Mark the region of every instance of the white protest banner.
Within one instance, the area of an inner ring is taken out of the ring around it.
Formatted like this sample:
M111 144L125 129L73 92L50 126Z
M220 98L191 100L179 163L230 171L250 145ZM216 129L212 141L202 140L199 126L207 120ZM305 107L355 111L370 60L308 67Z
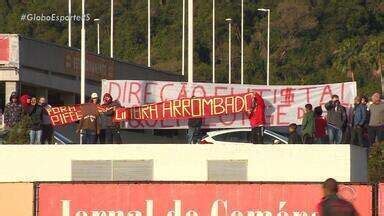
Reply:
M262 96L266 103L266 120L268 125L273 126L285 126L291 123L295 123L300 125L303 117L305 104L310 103L315 107L320 105L322 106L331 99L332 94L339 95L342 105L349 109L352 106L354 98L357 94L356 83L352 82L329 84L293 86L285 85L268 86L260 85L250 85L210 83L190 83L178 82L156 81L122 80L102 80L102 94L106 93L110 93L114 99L119 100L124 107L140 106L144 104L162 102L168 100L187 98L193 96L200 97L219 96L245 93L253 91L257 92ZM249 127L248 116L244 113L238 113L236 114L226 115L217 117L207 118L203 120L203 128L230 128ZM187 120L174 120L142 121L132 120L125 123L127 128L136 129L166 129L187 128Z

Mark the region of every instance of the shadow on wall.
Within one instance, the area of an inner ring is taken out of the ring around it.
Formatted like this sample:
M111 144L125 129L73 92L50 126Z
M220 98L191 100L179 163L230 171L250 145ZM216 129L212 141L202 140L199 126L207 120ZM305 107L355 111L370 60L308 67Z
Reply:
M366 148L361 147L353 145L350 145L350 168L351 182L367 182L368 180L368 166L367 164L368 160L367 155L368 157L368 149ZM364 154L360 153L363 151L367 153Z

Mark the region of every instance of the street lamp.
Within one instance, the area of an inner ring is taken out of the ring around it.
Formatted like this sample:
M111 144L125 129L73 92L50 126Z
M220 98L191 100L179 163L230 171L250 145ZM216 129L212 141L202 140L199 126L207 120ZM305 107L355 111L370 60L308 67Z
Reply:
M268 23L267 38L267 85L269 86L270 81L269 60L269 56L270 50L269 46L270 42L270 9L266 9L262 8L257 10L265 12L267 12L268 19Z
M230 18L226 18L228 19L224 20L228 22L228 40L229 44L228 51L228 83L231 84L231 27L232 19Z
M85 0L82 0L82 14L81 37L81 66L80 81L80 85L81 89L80 90L81 104L84 104L85 102L85 35ZM80 144L82 144L82 135L80 135Z
M111 30L110 31L110 57L113 58L113 22L114 12L114 8L113 6L114 2L115 1L111 0L111 18L110 16L111 22L110 20L111 24L111 27L110 25Z
M212 82L215 83L215 62L216 64L215 57L215 0L212 0Z
M188 0L188 83L193 83L193 0Z
M148 42L147 46L148 58L147 66L150 67L151 67L151 53L150 55L151 49L151 16L150 11L151 7L150 4L150 0L148 0L147 5L147 11L148 15L147 16L148 20L147 23L148 21L147 38L147 44Z
M241 84L244 84L244 0L241 0Z
M68 46L71 47L71 21L72 17L71 12L71 0L68 0Z
M100 19L96 18L98 19L94 19L95 24L96 22L97 28L97 54L100 54L100 27L99 29L100 25L99 27L100 21Z
M185 0L181 0L183 1L183 2L182 6L183 5L182 22L182 74L184 77L185 73Z

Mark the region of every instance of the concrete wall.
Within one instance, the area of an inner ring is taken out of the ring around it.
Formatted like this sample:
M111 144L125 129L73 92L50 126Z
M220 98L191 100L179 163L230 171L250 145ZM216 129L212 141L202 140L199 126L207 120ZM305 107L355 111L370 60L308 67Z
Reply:
M340 181L367 182L367 161L365 149L359 147L347 145L82 145L33 146L29 145L9 146L2 145L0 149L0 182L15 181L71 181L71 160L153 160L154 165L153 172L153 180L186 181L206 181L208 177L207 170L207 160L247 160L247 181L301 181L316 182L323 181L330 176Z

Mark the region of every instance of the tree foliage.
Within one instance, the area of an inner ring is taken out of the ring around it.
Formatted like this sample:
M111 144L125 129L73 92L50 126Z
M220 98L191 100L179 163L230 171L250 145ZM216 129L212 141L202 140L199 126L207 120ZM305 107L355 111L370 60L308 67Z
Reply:
M380 80L371 73L378 70L379 54L384 51L384 35L384 1L378 0L245 0L244 47L244 66L246 83L257 84L266 84L266 61L267 17L265 12L259 12L257 8L271 8L271 42L270 67L272 84L313 84L357 80L359 93L370 93L380 90ZM19 33L29 37L50 41L63 45L67 44L67 22L29 22L20 20L21 14L26 13L67 15L67 1L55 0L8 0L0 2L0 33ZM181 68L182 0L151 0L152 30L152 63L154 68L180 74ZM119 59L142 64L147 64L147 1L115 0L114 56ZM240 83L240 46L241 32L240 19L241 1L229 0L216 0L216 81L227 82L228 54L228 27L224 19L229 17L233 19L232 58L233 83ZM194 29L195 41L194 60L195 80L206 82L212 79L212 1L194 0ZM92 19L86 23L87 50L96 51L96 25L91 21L95 18L101 18L101 52L107 56L109 52L110 14L110 1L96 0L86 0L86 9ZM76 48L80 46L80 22L75 22L73 25L72 42ZM81 15L81 1L73 1L73 14Z
M29 142L29 129L30 123L31 121L29 116L27 115L23 115L21 121L19 122L13 127L9 130L5 141L6 144L28 144Z
M373 183L383 182L384 180L384 142L380 143L378 143L374 144L370 151L369 155L368 164L368 169L369 181Z

